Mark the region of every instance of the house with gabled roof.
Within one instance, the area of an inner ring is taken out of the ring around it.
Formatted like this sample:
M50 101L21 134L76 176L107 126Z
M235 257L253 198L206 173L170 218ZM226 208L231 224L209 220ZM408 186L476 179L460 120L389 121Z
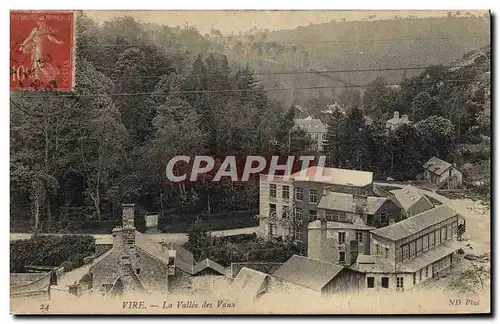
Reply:
M323 150L324 143L326 140L327 128L320 119L315 119L310 116L304 119L294 119L294 123L296 128L302 129L312 138L313 142L313 149L319 152Z
M423 178L428 182L434 185L439 188L455 189L462 187L462 173L453 165L437 157L434 156L426 162L423 166L424 170L423 174Z
M277 284L273 284L273 289L282 285L294 286L300 290L302 289L311 292L315 292L321 295L329 295L342 292L353 291L357 291L362 287L363 279L363 275L346 267L327 262L314 259L298 255L294 255L273 273L272 277L278 280Z
M405 218L413 216L426 211L434 207L430 200L415 187L409 185L405 187L400 189L392 190L389 193L393 196L393 200L402 208L405 214Z
M229 290L231 296L236 298L239 301L253 301L259 298L268 291L269 287L270 287L271 277L270 275L247 267L242 267L238 273L231 284Z
M212 282L217 281L228 282L229 278L227 269L213 261L208 259L198 262L194 258L192 253L179 245L171 242L165 242L159 243L150 239L145 235L135 230L134 223L134 204L124 204L123 209L123 226L113 229L113 244L112 248L95 260L89 271L92 276L92 284L94 288L104 294L115 293L132 290L146 292L186 291L206 286L205 282L210 281L209 288L213 286Z

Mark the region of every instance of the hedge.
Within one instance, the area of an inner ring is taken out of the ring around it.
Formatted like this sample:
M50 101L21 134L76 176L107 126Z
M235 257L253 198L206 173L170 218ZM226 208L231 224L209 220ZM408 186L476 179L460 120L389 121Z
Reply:
M95 254L95 240L92 236L84 235L65 235L61 236L51 235L38 235L31 238L32 239L14 241L10 242L10 273L22 272L26 272L25 266L50 266L55 267L64 266L66 271L70 271L75 268L82 266L84 263L83 258Z

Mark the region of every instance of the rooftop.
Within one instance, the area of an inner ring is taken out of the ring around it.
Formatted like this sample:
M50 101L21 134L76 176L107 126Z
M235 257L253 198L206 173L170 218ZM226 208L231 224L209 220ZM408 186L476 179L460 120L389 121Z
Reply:
M317 182L336 185L345 185L359 187L363 187L372 184L373 180L373 174L372 172L324 167L320 174L321 168L313 166L306 169L305 177L302 177L300 173L304 171L303 169L290 175L290 178L299 181L304 181Z
M429 209L433 208L433 205L426 196L421 193L420 190L415 187L409 185L404 188L390 191L401 205L402 209L408 210L412 206L422 199L425 201Z
M303 256L293 255L290 259L281 266L272 276L295 284L304 287L317 291L319 291L342 271L344 267L331 263L309 258Z
M326 133L327 129L325 125L318 119L314 119L310 118L312 119L294 119L295 125L299 127L304 129L306 131L312 133Z
M371 231L373 234L395 241L402 239L418 232L426 228L444 221L457 215L455 211L444 205L441 205L424 212L391 225Z
M377 228L375 227L369 226L361 224L355 224L351 223L339 222L327 221L327 229L344 229L365 230L372 230ZM308 228L309 229L320 229L321 227L321 222L320 220L316 220L314 221L309 223Z
M332 210L350 212L355 212L354 201L354 197L352 194L333 192L329 192L323 196L318 204L318 208ZM366 211L365 213L371 215L375 214L378 210L388 199L384 197L367 196Z
M270 275L256 270L245 267L243 267L238 274L230 286L230 290L236 294L244 294L251 298L255 297L265 290L266 286L266 282L270 279Z
M453 165L449 163L434 156L430 159L423 165L424 169L425 169L437 175L440 175L450 168Z
M450 240L434 247L403 263L398 267L398 271L415 272L430 264L431 264L464 247L464 244L460 242L454 240Z

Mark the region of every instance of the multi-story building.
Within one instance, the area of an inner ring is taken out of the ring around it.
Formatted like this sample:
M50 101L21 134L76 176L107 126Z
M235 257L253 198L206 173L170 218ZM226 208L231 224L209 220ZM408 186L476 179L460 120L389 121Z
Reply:
M268 179L267 175L261 175L260 180L260 231L263 238L282 237L287 237L302 244L307 251L308 236L307 228L309 223L319 219L318 214L321 210L318 206L324 195L333 192L345 193L349 196L358 195L370 195L373 191L372 173L370 172L332 168L324 168L320 179L317 173L320 168L310 166L310 168L291 174L287 180L281 176L274 176L272 180ZM381 203L382 209L391 204ZM370 201L376 197L370 197Z
M303 119L294 119L295 127L302 129L311 137L313 141L313 145L312 149L318 152L323 151L324 144L326 140L327 131L327 127L322 123L320 119L314 119L310 117Z
M393 118L390 119L386 121L386 128L390 130L390 131L394 131L398 128L404 124L412 124L409 120L408 115L404 115L400 116L399 112L395 111L394 114Z
M362 224L327 221L323 219L309 223L308 228L308 244L307 257L339 265L350 265L356 262L358 254L370 254L370 231L376 228Z
M459 236L458 229L465 224L460 224L463 220L457 213L445 205L441 205L397 223L371 231L370 240L370 255L359 255L355 264L350 267L365 274L367 288L380 288L404 290L409 289L422 284L428 280L438 277L445 273L457 262L456 253L463 245L457 240Z

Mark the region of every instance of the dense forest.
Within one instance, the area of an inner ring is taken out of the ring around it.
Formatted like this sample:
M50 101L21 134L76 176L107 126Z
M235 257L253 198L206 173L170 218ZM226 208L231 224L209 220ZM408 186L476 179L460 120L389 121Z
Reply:
M269 96L288 105L297 104L309 106L331 104L331 97L338 97L342 87L352 85L364 85L382 76L391 84L397 84L405 78L420 74L423 70L372 71L335 73L313 73L319 71L329 71L362 70L407 67L425 67L431 65L450 64L466 53L489 44L490 33L489 14L477 16L465 11L448 12L448 17L435 17L419 18L412 16L389 19L381 19L374 15L358 21L346 21L339 13L339 19L326 23L303 26L290 30L268 31L254 28L245 34L222 37L215 29L208 37L225 49L230 59L241 62L249 62L259 71L264 71L260 77L267 88L295 88L289 91L270 91ZM301 75L281 73L283 71L308 71ZM318 90L302 90L303 87L318 87Z
M266 66L255 64L243 50L228 49L229 40L215 31L210 35L202 35L191 26L171 27L142 24L129 17L116 18L99 25L81 13L77 18L76 87L74 92L17 92L11 94L11 225L23 231L45 224L64 223L56 229L81 231L83 227L97 228L118 221L121 203L136 202L136 215L143 215L147 211L160 212L162 224L168 219L198 220L200 215L212 214L233 216L240 212L248 218L258 207L258 186L255 182L237 183L226 181L212 184L210 175L190 187L168 182L165 176L165 164L176 155L209 155L222 159L229 155L307 154L309 141L304 132L293 128L294 113L289 100L278 96L254 69L266 70ZM355 87L347 88L337 93L322 93L324 102L340 101L346 107L347 113L337 112L330 118L327 151L330 165L373 171L377 177L392 177L399 180L413 179L426 158L435 155L460 164L469 163L472 170L489 159L489 151L471 152L471 145L483 145L490 135L489 118L484 117L483 110L488 104L490 52L488 47L464 56L454 64L460 68L433 66L413 76L408 75L396 88L381 74L365 90ZM409 114L413 124L388 134L383 123L396 111ZM285 63L289 61L282 52L276 59ZM306 75L294 75L311 86ZM481 17L464 17L462 21L481 20ZM262 37L261 32L254 32L252 37ZM310 91L307 98L313 98L315 91ZM333 55L324 61L335 62ZM375 57L365 62L376 63ZM408 59L404 64L416 64ZM293 69L308 69L305 65ZM276 66L282 71L289 67ZM310 61L319 62L318 56Z

